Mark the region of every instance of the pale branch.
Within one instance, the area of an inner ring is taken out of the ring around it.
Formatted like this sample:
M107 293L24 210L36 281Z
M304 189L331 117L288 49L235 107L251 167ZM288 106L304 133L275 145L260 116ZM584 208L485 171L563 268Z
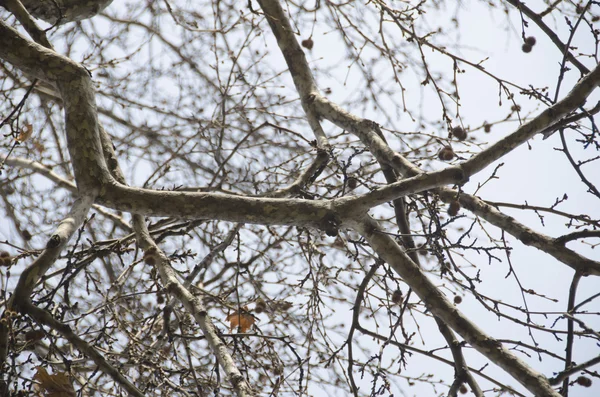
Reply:
M284 14L281 4L276 0L257 0L265 13L266 18L273 32L276 36L278 45L287 62L295 86L300 96L302 106L307 116L307 120L316 138L318 148L325 150L329 153L330 147L327 138L320 124L320 115L311 108L310 103L310 94L314 93L318 93L318 89L307 63L306 57L300 46L294 36L294 31L288 19Z
M571 366L566 370L559 373L554 377L549 379L550 383L554 385L558 385L570 376L578 372L586 369L600 363L600 356L596 356L596 357L589 360L580 364Z
M103 194L97 201L109 207L150 216L175 216L187 218L206 218L245 223L272 224L307 226L323 229L328 219L353 216L366 211L370 208L403 196L462 181L462 172L458 168L451 167L439 171L425 173L400 181L364 195L332 200L314 200L250 197L211 193L193 193L177 191L159 191L130 187L115 183L103 186Z
M56 83L62 98L65 111L67 138L77 186L80 191L100 191L98 202L118 210L138 213L142 215L205 218L247 223L280 224L319 227L331 217L329 203L322 201L288 199L244 197L213 193L194 193L150 190L129 187L118 181L111 174L103 153L92 82L85 68L69 59L25 39L4 23L0 21L0 57L38 78Z
M463 174L460 168L454 167L448 167L441 170L419 174L415 176L394 182L365 194L357 196L344 197L333 201L333 205L340 214L356 214L363 213L374 207L391 201L409 194L417 193L451 184L459 184L463 179Z
M60 24L77 21L93 17L109 5L114 0L22 0L23 4L33 16L52 24Z
M115 383L119 385L132 396L143 397L143 393L125 377L112 365L93 347L87 342L74 333L70 326L62 323L54 318L50 313L33 305L28 298L26 302L20 304L21 313L29 316L39 323L45 325L61 334L66 339L83 354L93 360L101 371L112 378Z
M305 168L291 184L275 191L269 192L263 195L265 197L280 198L300 193L301 190L312 181L314 181L327 165L329 161L329 154L324 150L318 150L317 155L308 167Z
M562 42L556 33L547 25L543 21L543 15L536 13L528 7L523 2L516 0L504 0L528 17L540 28L559 50L564 57L568 60L579 70L582 75L589 73L589 69L584 65L570 52L570 48Z
M181 302L190 315L192 315L204 335L211 350L215 355L219 364L225 372L229 381L238 397L253 397L255 393L237 367L224 342L220 337L202 302L180 283L174 270L170 265L167 257L153 242L142 216L135 214L133 218L133 224L136 232L138 243L148 256L152 256L154 264L168 293L175 299Z
M78 228L83 225L94 201L94 197L90 195L85 195L75 201L68 215L61 221L49 240L42 254L30 265L22 272L16 287L9 303L9 308L13 308L19 305L21 300L29 298L35 286L40 279L55 262L59 255Z
M0 21L0 57L9 62L26 73L36 78L56 84L63 101L68 145L75 177L79 191L88 194L99 191L102 184L112 179L108 173L101 150L99 136L93 85L88 72L83 66L40 45L32 42L21 36L17 31Z
M311 70L290 26L289 20L277 0L264 0L260 3L269 21L279 21L280 23L269 23L283 54L293 79L303 83L296 84L301 100L307 102L319 117L326 119L339 127L356 135L371 151L380 164L389 165L404 175L413 176L421 171L402 156L391 149L385 142L376 123L355 116L323 97L314 86ZM584 76L564 98L543 111L537 116L522 125L514 132L458 165L464 172L465 180L483 169L557 122L584 103L593 90L600 84L600 65L597 65L591 72Z
M536 396L561 396L551 386L544 376L531 368L507 349L499 342L485 333L460 312L428 278L417 264L413 262L393 238L379 229L379 225L369 217L362 220L349 222L347 226L351 227L356 230L367 240L374 251L392 267L421 299L432 314L441 319L447 324L475 349L504 370Z
M499 202L495 201L485 200L485 203L492 206L497 208L502 207L524 210L529 210L537 212L545 212L559 216L563 217L570 220L576 220L582 223L592 226L600 227L600 220L595 220L584 214L580 214L568 213L563 211L557 210L554 206L548 207L537 206L526 204L517 204L505 202ZM557 239L561 239L566 236L562 236ZM591 237L589 236L581 236L584 237Z
M151 236L143 216L136 213L133 217L133 224L138 244L148 255L151 251L152 262L158 271L164 287L177 301L181 302L186 309L196 320L217 360L227 375L228 380L239 397L250 397L256 394L238 369L225 344L220 337L201 300L190 293L189 288L197 272L193 270L183 284L178 281L177 274L171 266L168 259L162 250L160 250ZM101 126L99 130L102 150L112 176L120 183L125 184L126 180L120 167L109 136ZM211 255L205 257L207 263L219 250L223 250L230 244L241 224L234 229L235 233L230 233L230 238L214 250ZM172 305L168 305L165 309L166 321L168 323Z
M563 244L558 243L556 239L535 231L529 228L512 217L503 213L496 208L475 196L462 193L459 194L454 190L446 188L438 189L438 194L443 201L449 202L458 199L462 207L472 212L486 221L510 234L526 245L537 248L584 275L600 275L600 262L585 257L570 249Z
M35 286L57 259L59 255L78 228L83 224L94 200L94 196L86 195L75 201L69 213L60 223L49 240L42 254L33 261L21 274L12 295L9 300L7 306L7 310L20 311L20 305L25 302L28 302L31 294ZM0 366L5 363L8 352L8 331L9 325L4 322L0 322ZM11 320L4 317L7 321Z
M391 340L387 337L367 329L358 324L355 328L363 334L383 342L386 342L402 350L406 350L412 352L431 358L439 362L455 367L455 362L435 354L430 350L423 350L415 347L409 344L402 343L395 340ZM486 374L479 369L468 367L468 371L482 378L497 386L502 390L504 390L516 396L522 397L526 397L524 394L520 393L509 386L500 382L495 378Z
M44 165L34 160L18 157L9 157L2 161L8 166L31 170L35 172L35 173L43 176L53 183L58 187L63 188L67 190L74 195L78 194L76 185L53 171Z
M458 391L465 381L470 385L473 392L477 397L483 397L483 393L475 378L472 375L469 370L464 356L462 347L449 326L438 317L434 317L440 332L446 341L453 357L455 372L455 379L449 391L449 396L456 396ZM399 230L402 235L402 244L409 257L417 266L421 267L420 257L415 249L415 243L411 233L410 221L407 215L404 196L393 201L396 221ZM395 171L387 165L383 165L381 168L388 184L393 184L397 182L398 178Z
M48 40L44 31L38 27L34 20L33 20L21 1L17 0L0 0L0 6L4 7L13 14L25 29L32 39L43 46L51 49L53 47Z
M507 154L532 138L537 134L544 131L550 126L554 124L585 103L588 97L600 84L600 65L597 65L590 73L581 78L578 82L565 97L520 126L513 132L462 163L461 166L468 176L473 175Z
M448 325L436 316L435 319L441 334L447 342L453 358L455 370L455 379L449 391L448 395L453 397L457 396L460 386L465 382L469 384L474 395L478 397L482 397L484 396L483 392L474 378L468 369L462 350L461 344L456 337Z
M18 167L24 169L29 169L53 182L58 186L67 190L76 196L78 193L77 186L72 182L62 177L44 165L36 161L18 157L10 157L4 160L5 164L12 167ZM103 207L97 204L93 204L93 209L105 217L111 220L124 230L131 231L132 229L125 219L115 214L108 211Z
M456 166L464 171L463 180L467 179L547 128L584 103L587 97L600 83L600 64L588 74L582 78L565 98L545 110L528 122L520 126L517 130L471 158ZM413 176L423 173L421 169L390 148L376 123L356 116L346 111L311 88L298 92L301 98L307 97L309 102L320 116L330 121L339 127L356 135L371 152L380 164L390 166L403 176ZM586 274L600 275L600 263L586 258L565 247L554 244L553 240L524 226L512 218L496 210L490 211L481 206L464 206L470 210L479 209L476 214L496 226L512 223L505 230L528 245L532 245L548 253L574 269L580 269ZM291 74L298 73L298 80L307 80L311 74L310 68L291 30L283 28L281 24L270 24L277 41L286 44L280 46L286 49L285 58ZM277 0L266 0L261 2L262 9L274 20L285 21L289 27L289 21ZM439 192L445 202L456 200L456 192L443 187ZM474 203L481 200L473 196L461 192L460 200ZM290 45L291 41L296 41L296 45Z

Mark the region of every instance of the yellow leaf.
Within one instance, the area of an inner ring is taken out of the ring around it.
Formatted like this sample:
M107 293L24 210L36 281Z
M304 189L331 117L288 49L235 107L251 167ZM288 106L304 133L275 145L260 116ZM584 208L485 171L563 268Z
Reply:
M21 131L17 137L16 140L21 143L25 141L30 138L33 132L33 128L31 124L25 124L21 129Z
M239 327L239 332L244 333L251 328L255 321L255 317L248 312L248 307L244 306L240 312L236 311L230 314L226 317L226 321L230 321L230 331Z
M67 374L65 373L59 372L55 374L50 374L42 367L37 367L37 371L33 378L40 383L39 387L44 393L46 397L76 397L76 393Z

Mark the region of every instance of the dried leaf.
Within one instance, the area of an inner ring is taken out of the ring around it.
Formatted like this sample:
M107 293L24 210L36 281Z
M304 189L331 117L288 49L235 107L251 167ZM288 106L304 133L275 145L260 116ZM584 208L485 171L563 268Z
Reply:
M42 154L45 150L45 146L38 140L33 140L33 142L32 143L35 150L39 152L38 153Z
M26 141L26 140L30 138L33 132L33 128L31 124L25 124L21 129L21 131L17 137L16 140L21 143Z
M248 307L244 306L240 312L236 311L230 314L226 317L226 321L230 321L230 331L239 327L239 332L245 332L251 328L255 321L255 317L248 312Z
M45 332L42 330L30 330L25 333L25 338L26 342L31 343L35 343L39 341L45 337Z
M55 374L50 374L42 367L37 367L37 371L33 378L40 383L39 387L44 393L46 397L76 397L76 393L67 374L65 373L59 372Z

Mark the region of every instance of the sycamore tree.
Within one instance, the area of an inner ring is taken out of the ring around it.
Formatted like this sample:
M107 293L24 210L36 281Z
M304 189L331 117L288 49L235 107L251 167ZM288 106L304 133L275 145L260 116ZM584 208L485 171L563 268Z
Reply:
M371 1L287 0L214 1L0 0L0 210L0 395L95 396L105 395L164 396L447 395L590 396L599 390L599 264L596 247L600 235L599 132L594 119L600 109L598 64L600 4L596 1L442 0Z

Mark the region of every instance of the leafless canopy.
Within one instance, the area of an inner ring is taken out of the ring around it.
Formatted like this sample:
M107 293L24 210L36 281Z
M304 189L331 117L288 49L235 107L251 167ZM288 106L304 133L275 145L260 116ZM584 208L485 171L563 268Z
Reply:
M600 263L593 255L600 235L599 132L594 117L600 109L598 51L600 4L596 1L385 1L274 0L222 1L0 0L0 127L2 131L0 253L0 397L35 392L50 396L134 395L140 396L447 395L573 396L598 387L599 335L598 282ZM532 194L526 187L548 177L557 191ZM520 172L504 173L502 166L522 161ZM565 169L550 176L533 172L546 162L548 170ZM535 75L548 76L541 87L526 79Z

